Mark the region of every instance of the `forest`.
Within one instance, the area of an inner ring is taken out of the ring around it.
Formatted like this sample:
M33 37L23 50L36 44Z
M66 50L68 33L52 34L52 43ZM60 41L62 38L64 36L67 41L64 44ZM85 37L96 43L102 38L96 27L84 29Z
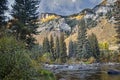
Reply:
M9 12L12 17L12 19L8 19L6 14L9 11L8 2L7 0L0 0L0 80L57 80L54 74L49 70L44 69L44 64L57 64L61 65L68 64L77 64L81 63L81 62L85 64L100 63L105 63L112 62L119 63L120 61L120 45L119 47L120 42L120 29L119 25L120 21L120 15L119 8L120 10L119 0L116 3L114 7L114 13L107 15L107 17L113 16L116 22L115 24L116 28L117 35L116 36L116 44L119 46L118 50L109 50L109 46L108 42L99 43L95 33L90 34L92 35L87 35L88 25L84 19L76 20L74 24L77 25L77 40L75 41L74 42L71 38L67 45L65 41L67 37L72 35L72 34L61 31L57 36L52 35L45 37L42 44L39 44L34 36L39 34L40 32L38 31L39 25L39 14L40 14L38 10L40 2L40 0L15 0L12 6L12 10ZM46 35L45 33L43 36Z

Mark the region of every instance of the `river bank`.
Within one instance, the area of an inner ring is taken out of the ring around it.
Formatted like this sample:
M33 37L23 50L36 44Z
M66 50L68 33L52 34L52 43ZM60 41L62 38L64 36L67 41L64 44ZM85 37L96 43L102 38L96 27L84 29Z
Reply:
M86 64L82 63L80 64L62 64L64 65L56 64L44 64L44 69L50 70L51 71L55 74L56 78L56 80L112 80L108 78L112 77L107 74L107 70L112 69L116 69L120 70L120 63L100 63ZM120 76L115 76L118 78L116 79L114 80L120 80ZM88 79L91 78L93 79Z

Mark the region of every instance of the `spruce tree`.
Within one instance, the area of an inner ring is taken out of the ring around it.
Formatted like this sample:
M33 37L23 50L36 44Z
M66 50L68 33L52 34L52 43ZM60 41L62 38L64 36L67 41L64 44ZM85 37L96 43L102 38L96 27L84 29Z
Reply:
M15 4L11 7L13 8L11 15L14 19L15 21L13 24L12 31L13 29L15 36L16 34L16 38L19 40L22 40L27 44L28 48L31 48L35 43L34 44L35 38L32 36L35 35L39 32L37 30L38 26L37 21L39 14L38 10L39 4L39 0L15 0L14 3Z
M59 42L60 46L60 61L63 63L65 63L67 58L66 47L66 45L64 41L64 33L61 33L60 36L60 44Z
M50 53L52 54L52 58L55 59L54 46L54 40L52 35L50 35L50 39L49 43L50 47Z
M117 35L116 37L117 39L117 43L119 47L119 53L120 51L120 0L118 0L115 2L114 9L114 14L113 14L115 21L115 23L116 27L115 25L116 29Z
M82 57L86 59L87 59L93 56L92 53L92 52L90 44L88 40L86 40L83 46L83 48L82 53L83 53Z
M69 43L69 50L68 48L69 58L70 58L74 56L74 44L72 40L70 40Z
M98 41L96 35L92 33L92 34L88 36L88 38L91 48L93 57L97 59L95 60L99 60L100 54L99 46Z
M60 55L60 47L58 35L56 38L54 48L55 46L54 52L56 60L57 59L59 59Z
M1 32L5 27L4 24L5 26L5 22L6 16L5 15L5 11L8 10L7 5L7 0L0 0L0 34Z
M73 57L76 58L77 54L77 50L76 52L77 46L77 42L74 42L73 45L73 50L74 52Z
M82 57L84 53L83 52L83 46L86 40L86 29L84 20L81 20L78 24L78 31L77 44L77 58L79 59L84 58Z
M50 53L50 46L49 41L47 37L45 37L43 43L43 53Z
M77 59L80 60L83 58L89 59L87 58L91 57L91 48L87 39L86 33L87 35L86 31L86 27L87 28L85 24L85 21L83 20L81 20L78 25L78 31L77 44Z

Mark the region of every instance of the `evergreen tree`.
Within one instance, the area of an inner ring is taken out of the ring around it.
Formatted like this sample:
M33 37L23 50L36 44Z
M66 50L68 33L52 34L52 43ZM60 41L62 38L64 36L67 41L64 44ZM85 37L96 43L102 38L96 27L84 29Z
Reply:
M29 49L30 48L36 43L34 43L35 39L34 37L33 39L33 35L36 35L38 33L37 30L38 26L37 21L39 15L38 10L37 12L39 5L38 7L39 3L39 0L15 0L14 3L14 5L12 7L13 9L11 14L12 16L15 20L14 24L13 22L13 27L11 28L14 32L16 36L16 37L18 40L22 40L25 41Z
M117 34L116 39L117 37L117 43L119 47L119 53L120 51L120 0L118 0L115 2L114 9L114 14L113 14L116 24L115 22Z
M6 17L5 16L5 12L8 8L7 7L7 0L0 0L0 34L1 32L5 27L4 26Z
M86 40L86 29L84 20L81 20L79 23L78 27L78 31L77 44L77 58L80 59L84 57L82 57L83 55L83 46Z
M77 44L77 59L79 59L79 60L83 58L87 58L87 60L90 56L91 58L91 51L89 43L87 39L86 32L86 28L84 19L83 21L82 19L79 23L78 31Z
M66 45L64 41L64 33L61 33L60 38L60 61L63 63L67 62L66 61L67 54L66 51Z
M77 54L77 50L76 52L77 46L77 42L74 42L73 45L73 50L74 52L73 57L76 58Z
M83 53L82 57L86 59L87 59L93 56L92 53L91 47L89 42L88 41L87 39L85 43L84 42L82 53Z
M51 34L49 43L50 45L50 53L52 54L52 58L55 59L54 46L54 40Z
M59 39L57 35L56 39L54 47L55 45L54 55L55 53L55 57L57 60L60 56L60 48Z
M50 54L50 46L49 41L47 37L45 37L43 43L43 53L48 53L49 52Z
M96 35L92 33L92 34L88 36L88 38L91 48L93 57L97 59L98 60L99 60L100 54L100 52L98 42Z
M69 55L70 58L74 56L74 44L72 40L70 40L69 43L69 47L68 51Z

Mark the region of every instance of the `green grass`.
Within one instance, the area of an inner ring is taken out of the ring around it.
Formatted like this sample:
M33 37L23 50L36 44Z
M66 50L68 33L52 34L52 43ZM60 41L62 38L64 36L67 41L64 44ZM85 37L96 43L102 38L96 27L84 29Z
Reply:
M47 70L41 69L39 72L42 77L41 76L42 80L56 80L54 74L51 72Z

